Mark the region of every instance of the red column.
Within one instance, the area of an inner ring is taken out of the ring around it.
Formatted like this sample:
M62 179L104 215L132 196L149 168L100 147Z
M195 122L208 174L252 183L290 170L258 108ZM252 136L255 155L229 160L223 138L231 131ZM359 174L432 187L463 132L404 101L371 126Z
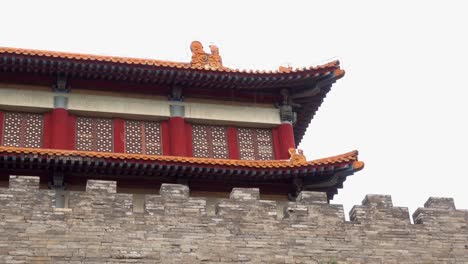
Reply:
M180 117L171 117L168 122L169 127L170 139L170 155L177 156L187 156L186 149L186 144L185 142L186 138L185 127L185 123L184 118Z
M3 137L3 129L4 117L4 113L2 112L0 112L0 146L2 145Z
M229 159L240 159L240 154L238 142L238 137L237 128L235 127L228 127L227 130L228 149L229 153Z
M289 159L289 154L288 149L291 148L296 148L295 144L293 128L291 124L287 123L284 123L279 126L278 127L278 133L280 149L279 157L281 157L281 159Z
M124 141L125 135L124 136L125 126L125 122L124 120L119 118L115 118L113 121L113 142L114 152L120 153L124 153L125 151L125 139Z
M51 122L52 120L51 139L51 148L58 149L67 149L67 136L68 132L67 128L68 122L68 110L61 108L56 108L52 110Z

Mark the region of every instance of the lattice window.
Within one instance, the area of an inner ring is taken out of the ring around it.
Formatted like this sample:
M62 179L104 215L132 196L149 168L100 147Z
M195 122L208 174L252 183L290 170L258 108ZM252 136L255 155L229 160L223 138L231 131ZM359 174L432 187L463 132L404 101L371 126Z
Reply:
M160 123L154 122L137 121L127 120L125 123L125 149L126 153L140 154L155 155L162 155L161 132Z
M113 128L111 119L81 117L77 117L76 122L76 149L86 151L111 152L113 151Z
M239 145L240 157L243 160L270 160L274 159L273 140L271 129L238 128L238 141Z
M193 125L192 128L193 150L193 156L195 157L212 158L225 159L229 158L227 138L227 128L220 126L197 125Z
M42 146L43 114L21 113L10 113L6 112L4 116L4 130L2 144L5 146L23 147L34 148L39 148Z

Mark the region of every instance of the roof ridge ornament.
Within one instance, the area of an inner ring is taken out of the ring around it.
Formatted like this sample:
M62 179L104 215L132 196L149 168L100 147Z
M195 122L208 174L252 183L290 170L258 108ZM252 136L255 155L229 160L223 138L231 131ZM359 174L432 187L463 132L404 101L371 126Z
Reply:
M211 53L206 53L203 49L203 44L199 41L193 41L190 47L192 54L191 62L191 66L200 67L207 69L218 69L223 68L221 56L219 54L219 48L215 45L209 45Z
M293 67L288 64L288 66L279 66L278 71L280 73L291 73L293 71Z
M304 151L300 149L290 148L289 147L288 151L290 155L290 162L292 162L294 164L303 163L307 163L307 160L303 152Z

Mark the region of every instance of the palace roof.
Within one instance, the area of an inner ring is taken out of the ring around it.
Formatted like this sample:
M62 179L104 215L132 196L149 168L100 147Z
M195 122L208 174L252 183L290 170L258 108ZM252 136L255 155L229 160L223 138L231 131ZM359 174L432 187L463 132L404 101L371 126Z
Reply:
M73 80L109 82L125 83L124 87L130 92L139 91L145 88L144 92L156 94L161 91L166 92L168 87L180 86L192 89L191 96L224 96L230 100L243 100L248 97L257 102L264 101L274 103L283 100L280 90L289 89L290 97L297 106L297 121L294 128L296 145L299 144L309 124L335 80L345 76L337 61L314 67L296 69L280 67L279 71L260 71L231 69L222 65L220 57L215 46L210 46L212 53L205 53L198 42L193 42L191 47L193 55L190 63L157 60L94 55L15 48L0 48L0 74L5 72L9 75L0 79L13 78L14 74L22 74L14 80L51 85L58 75L65 75L73 84ZM99 87L99 85L84 85L83 87ZM140 90L130 85L140 85ZM109 90L115 89L111 84ZM23 78L27 74L30 78ZM43 78L38 81L38 76Z
M233 181L241 183L283 182L298 178L302 180L311 188L323 188L331 199L346 179L350 175L364 167L364 163L357 160L358 152L354 151L340 155L311 161L307 161L303 155L292 152L291 160L253 161L167 156L80 151L70 150L26 148L8 147L0 146L0 168L6 171L11 170L37 173L46 172L52 169L72 173L80 173L84 172L88 175L110 175L138 177L158 177L162 179L170 179L182 175L191 179L207 179L221 181Z

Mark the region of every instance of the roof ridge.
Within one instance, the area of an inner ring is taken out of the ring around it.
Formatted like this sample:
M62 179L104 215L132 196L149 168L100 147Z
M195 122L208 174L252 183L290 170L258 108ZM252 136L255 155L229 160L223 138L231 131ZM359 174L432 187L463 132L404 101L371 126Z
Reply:
M32 49L8 47L0 47L0 54L14 54L30 56L46 57L90 61L98 61L118 63L140 65L170 67L200 70L205 70L219 72L224 72L254 74L292 74L328 68L334 68L330 70L338 70L340 66L339 60L334 60L330 62L320 65L305 67L300 67L292 68L287 73L279 69L275 70L243 69L231 68L223 66L218 68L209 67L205 67L197 65L192 65L191 62L183 62L164 60L145 58L139 58L122 56L102 55L86 53L76 53L72 52L56 51L37 49Z

